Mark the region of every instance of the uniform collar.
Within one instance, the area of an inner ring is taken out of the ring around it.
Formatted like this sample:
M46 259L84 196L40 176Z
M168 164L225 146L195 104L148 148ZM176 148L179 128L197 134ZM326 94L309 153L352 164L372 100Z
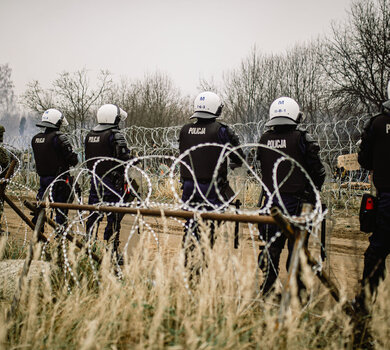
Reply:
M60 128L56 125L55 124L44 121L43 121L36 123L36 126L41 127L53 129L58 129Z
M216 121L216 118L211 118L213 119L197 119L196 124L208 124L212 123Z
M92 129L94 131L103 131L111 129L118 129L118 125L114 124L99 124Z
M206 112L202 112L196 111L190 118L190 119L197 118L198 120L202 119L203 120L208 120L217 118L218 117L214 114Z
M297 125L297 122L296 122L292 119L288 117L274 117L265 124L266 127L276 126L283 125Z

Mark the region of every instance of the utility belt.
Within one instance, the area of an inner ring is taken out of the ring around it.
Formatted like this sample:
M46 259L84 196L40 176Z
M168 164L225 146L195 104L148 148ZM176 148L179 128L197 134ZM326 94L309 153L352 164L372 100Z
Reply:
M227 179L222 178L218 178L216 182L216 184L224 200L227 201L231 202L234 198L235 197L235 193L231 187ZM196 179L196 182L200 184L210 184L214 181L211 179ZM194 182L193 178L189 179L190 178L183 178L183 182L187 181L191 181Z

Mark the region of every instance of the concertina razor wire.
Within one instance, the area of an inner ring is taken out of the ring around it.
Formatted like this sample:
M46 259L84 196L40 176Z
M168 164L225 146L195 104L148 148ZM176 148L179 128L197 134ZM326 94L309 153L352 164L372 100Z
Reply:
M122 169L128 188L133 192L134 196L131 202L126 201L124 194L116 193L117 201L106 204L101 196L98 205L127 206L137 208L155 208L175 210L182 209L196 211L203 209L191 206L189 202L182 202L180 193L179 170L181 164L187 168L194 178L195 188L199 188L193 170L182 160L191 150L208 146L221 147L222 151L212 180L216 183L219 167L228 157L231 152L236 152L238 147L242 149L245 156L242 167L229 173L229 181L237 197L241 198L242 208L238 209L230 205L233 198L225 200L216 185L217 195L223 204L217 207L202 196L210 211L244 214L269 214L273 198L280 198L276 176L280 163L289 162L303 172L309 181L316 196L314 209L304 222L299 222L282 207L283 212L289 220L307 228L314 239L321 242L316 229L328 211L323 211L321 203L326 203L329 212L336 210L347 212L354 209L366 187L362 185L368 183L368 173L362 169L342 173L337 166L338 156L357 152L360 135L367 116L358 118L349 118L335 123L303 124L320 146L320 156L326 168L327 176L321 194L316 189L307 172L296 162L277 149L272 150L281 154L273 169L273 179L276 190L273 194L264 186L255 157L255 152L258 147L266 147L257 143L264 130L264 122L230 125L241 140L241 146L234 148L226 145L204 144L196 146L180 155L178 148L178 139L181 126L152 128L147 128L134 126L121 130L134 157L129 162L123 162L113 159L99 159L92 170L87 169L84 159L84 140L88 130L76 130L68 135L74 150L78 155L80 163L67 173L74 179L69 196L75 203L84 204L88 198L90 179L97 185L106 186L94 171L98 162L109 160L116 162L118 169ZM8 182L7 190L21 205L23 196L27 195L34 196L39 185L39 178L35 172L34 158L30 144L31 139L17 138L9 140L6 135L6 142L3 146L18 162L17 170ZM85 223L90 213L78 213L69 219L63 235L70 231L81 237L85 237ZM152 234L158 247L158 236L153 228L138 215L129 233L125 248L129 245L130 240L141 224ZM66 272L77 282L67 255L64 238L62 244ZM47 200L53 201L52 189L63 181L60 175L47 190ZM262 208L256 206L261 189L267 193L268 200ZM58 233L53 229L48 238L49 242ZM138 188L134 188L133 178L137 181ZM184 227L184 222L174 218L178 223Z

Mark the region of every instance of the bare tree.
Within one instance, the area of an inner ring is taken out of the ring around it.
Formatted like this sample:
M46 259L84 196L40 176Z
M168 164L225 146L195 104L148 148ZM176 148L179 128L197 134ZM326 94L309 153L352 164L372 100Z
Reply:
M225 116L228 121L234 123L243 123L254 122L266 118L268 107L271 99L278 87L278 78L283 67L278 56L266 56L257 52L255 47L251 52L242 62L239 68L224 74L223 98L225 105Z
M390 78L390 0L356 0L352 5L347 21L341 25L333 25L331 38L317 39L305 44L297 45L283 54L273 55L262 54L253 48L249 55L242 60L240 67L225 73L223 77L222 96L225 103L225 116L228 121L234 123L248 123L268 118L268 109L273 100L281 96L293 97L307 115L309 122L329 121L376 110L387 97L385 96L386 86ZM214 91L218 90L213 82L201 81L202 88L213 87Z
M72 129L81 128L85 128L96 123L94 117L96 109L101 102L105 99L113 84L111 74L107 71L101 71L97 79L96 89L91 87L88 77L88 73L86 69L82 69L73 73L66 72L60 73L58 77L52 84L50 89L44 90L40 85L38 81L31 82L22 98L25 105L33 111L40 113L49 108L57 108L65 115Z
M166 75L159 72L152 74L146 75L144 79L132 81L128 80L123 80L120 84L113 87L111 95L107 98L113 103L116 103L129 113L126 121L126 126L135 125L149 127L155 127L176 125L181 123L188 118L190 102L188 97L183 97L178 89L174 87L172 80Z
M385 88L390 76L390 0L358 0L352 3L347 22L341 25L332 24L332 37L326 41L323 66L334 85L331 92L331 97L343 113L371 112L377 110L385 99Z
M242 62L240 68L224 74L224 80L223 97L226 104L226 114L230 122L239 122L243 123L254 122L267 119L270 104L277 98L283 96L288 96L295 99L309 116L310 121L315 121L319 112L327 110L324 106L325 97L326 75L320 63L320 46L318 41L304 45L297 45L292 49L283 54L275 55L267 55L257 52L255 48Z
M2 65L0 65L0 109L4 111L8 111L13 104L14 100L14 85L11 79L11 76L12 70L7 63Z
M52 90L44 90L40 85L38 81L33 81L28 84L28 88L22 96L22 103L34 112L41 113L47 109L56 106L53 98L53 94Z
M5 135L6 143L12 138L16 136L20 136L19 131L19 126L21 122L21 113L16 103L16 99L14 93L14 85L11 78L12 70L7 63L0 66L0 124L5 127L6 132ZM24 133L24 126L23 131Z
M299 104L301 109L305 112L308 122L315 122L322 121L329 118L332 113L329 107L329 79L322 65L323 49L322 42L318 39L306 44L297 45L292 49L287 51L283 61L285 68L283 72L280 94L294 98Z

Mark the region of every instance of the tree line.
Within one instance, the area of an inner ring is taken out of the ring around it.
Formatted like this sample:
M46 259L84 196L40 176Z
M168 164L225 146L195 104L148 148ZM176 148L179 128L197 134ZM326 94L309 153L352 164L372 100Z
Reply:
M270 55L253 48L252 52L242 60L240 67L224 74L223 85L219 90L226 102L227 115L231 122L242 122L259 121L259 116L266 119L270 105L275 98L285 95L294 98L305 112L309 122L328 121L330 122L352 116L376 112L387 98L386 87L390 77L390 0L359 0L353 2L344 23L331 23L331 35L313 40L307 43L296 45L282 54ZM207 82L203 82L203 87L212 87Z
M331 122L353 116L376 112L387 98L386 87L390 77L390 0L357 0L352 2L344 22L331 24L331 33L327 36L320 37L306 43L297 44L282 54L267 54L255 47L242 60L240 66L224 73L220 83L216 84L212 79L200 81L199 90L212 90L220 94L225 104L223 116L226 121L232 123L256 122L268 118L268 109L273 100L283 95L294 98L306 114L308 122ZM86 68L75 72L60 72L49 89L44 89L37 80L30 82L21 98L22 104L37 116L48 108L57 108L65 114L72 129L88 128L96 124L96 109L103 103L116 103L129 113L125 126L134 125L149 127L160 127L184 124L191 113L193 97L183 95L168 75L160 72L145 75L143 79L124 78L119 83L114 81L110 72L101 70L93 87L89 80L89 73ZM0 111L3 116L10 112L15 104L10 66L0 64Z

